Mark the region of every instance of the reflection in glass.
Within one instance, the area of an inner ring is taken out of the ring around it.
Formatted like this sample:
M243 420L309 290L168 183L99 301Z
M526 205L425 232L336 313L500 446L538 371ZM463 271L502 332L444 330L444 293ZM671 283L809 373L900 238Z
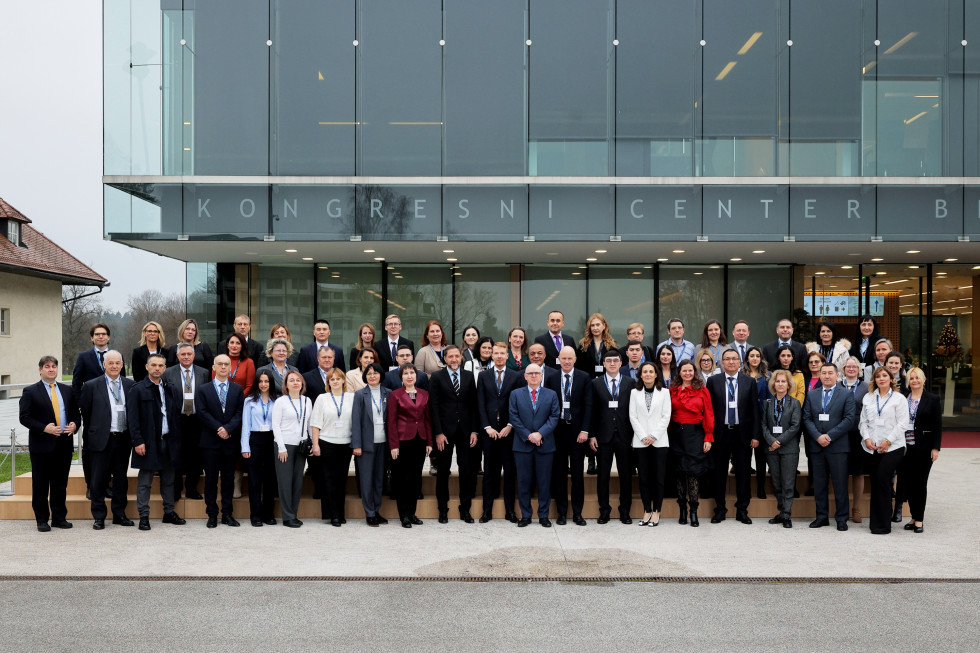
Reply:
M262 298L257 311L257 324L253 331L259 334L268 334L273 324L282 323L288 326L292 337L294 349L298 349L312 339L312 328L314 320L314 301L313 266L306 264L258 264L258 296Z
M610 326L610 332L619 347L625 348L627 341L626 333L628 324L637 322L643 324L647 338L645 344L649 346L655 345L657 341L650 342L653 328L654 310L654 284L653 265L605 266L590 265L589 269L588 296L589 302L588 313L599 312L603 314ZM583 337L584 332L576 334L576 339Z
M508 330L517 323L517 316L511 314L515 296L520 293L519 284L511 282L512 268L508 265L487 265L485 266L457 266L453 271L455 286L455 323L451 337L453 342L462 345L463 330L470 325L475 325L482 335L492 337L496 341L505 341Z
M374 325L377 337L381 338L383 334L381 296L381 264L361 265L335 265L322 263L317 265L316 278L316 318L323 318L329 321L331 329L330 341L348 353L357 340L357 327L366 322ZM345 357L345 364L350 361Z
M749 341L754 344L768 342L771 338L770 334L779 320L791 314L791 268L787 266L728 266L728 332L725 336L731 341L731 327L738 318L747 320L753 333Z
M217 263L207 263L191 262L187 264L186 275L187 317L196 321L199 328L199 340L214 344L220 340L217 328L217 303L218 299L217 282Z
M698 343L704 323L711 319L724 320L724 273L721 265L707 267L701 266L661 266L659 285L659 314L658 323L662 333L652 335L653 342L658 343L668 338L666 327L669 319L678 318L683 321L685 328L685 339Z
M417 351L421 344L421 338L426 322L432 319L438 320L447 331L452 323L452 270L448 264L428 266L422 265L399 264L388 266L388 304L385 314L397 314L401 318L402 328L401 335L413 341ZM379 335L383 332L383 325Z

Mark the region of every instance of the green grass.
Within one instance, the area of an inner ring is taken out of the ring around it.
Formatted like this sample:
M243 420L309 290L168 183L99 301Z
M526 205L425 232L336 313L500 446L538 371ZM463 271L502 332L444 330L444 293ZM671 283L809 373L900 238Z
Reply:
M29 453L19 453L16 457L16 475L18 476L25 473L30 472L32 468ZM11 480L10 471L10 459L1 457L3 462L0 465L0 483L4 483ZM77 460L77 453L73 453L72 460Z

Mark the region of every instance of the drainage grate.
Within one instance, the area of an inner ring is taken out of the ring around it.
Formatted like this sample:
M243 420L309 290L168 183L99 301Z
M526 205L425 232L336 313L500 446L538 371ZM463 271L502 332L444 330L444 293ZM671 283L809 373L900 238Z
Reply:
M610 584L627 582L713 584L920 584L934 583L947 584L958 583L971 584L980 583L980 578L945 578L829 577L700 577L636 576L611 577L595 576L515 577L471 576L241 576L24 576L0 576L0 581L99 582L185 582L192 581L215 582L381 582L453 582L486 583L510 582L519 583L556 582L565 584L590 583Z

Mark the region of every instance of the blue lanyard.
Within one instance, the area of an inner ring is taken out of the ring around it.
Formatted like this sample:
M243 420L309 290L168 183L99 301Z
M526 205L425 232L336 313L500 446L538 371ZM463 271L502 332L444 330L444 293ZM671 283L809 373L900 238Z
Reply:
M883 409L885 408L893 395L893 391L890 390L883 405L879 405L880 393L878 392L875 393L876 401L876 405L878 416L880 417Z
M230 379L234 380L238 370L241 363L241 357L239 357L237 364L236 364L234 369L231 373L229 377Z
M376 402L374 397L374 393L369 391L373 405L377 411L378 415L383 415L383 409L382 411L383 403L383 398L380 405ZM343 402L342 399L341 406ZM380 397L380 391L379 394Z
M301 429L302 430L304 420L305 410L305 403L302 397L300 398L301 404L301 408L299 411L293 403L292 398L287 396L290 405L293 409L296 416Z
M263 425L268 424L269 418L269 414L272 405L272 401L266 402L262 402L260 398L258 402L261 407L262 413Z
M279 373L274 363L270 365L273 372L276 376L279 381L280 388L281 387L284 376ZM288 363L284 367L284 371L288 370Z
M338 418L340 418L342 413L343 404L345 397L342 393L340 405L338 406L334 395L331 391L329 394L332 400L337 411Z
M116 404L122 404L122 399L121 392L117 392L109 378L105 377L108 386L111 394ZM118 383L118 379L115 381Z
M914 425L920 400L914 400L910 397L908 398L908 402L910 417L910 425Z
M441 362L443 360L443 356L444 348L442 348L438 351L436 351L434 347L430 344L429 347L438 358Z

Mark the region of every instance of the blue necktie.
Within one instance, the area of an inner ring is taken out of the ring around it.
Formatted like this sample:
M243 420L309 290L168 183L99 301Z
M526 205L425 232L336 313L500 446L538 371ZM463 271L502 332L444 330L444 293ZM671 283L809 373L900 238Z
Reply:
M226 407L226 397L227 399L226 384L222 382L219 386L219 399L223 412Z
M737 425L736 414L736 410L733 404L735 401L735 389L732 376L727 379L728 385L728 400L729 406L727 411L728 423L730 425Z
M822 408L824 413L826 413L831 397L832 389L824 389L823 393L823 397Z

